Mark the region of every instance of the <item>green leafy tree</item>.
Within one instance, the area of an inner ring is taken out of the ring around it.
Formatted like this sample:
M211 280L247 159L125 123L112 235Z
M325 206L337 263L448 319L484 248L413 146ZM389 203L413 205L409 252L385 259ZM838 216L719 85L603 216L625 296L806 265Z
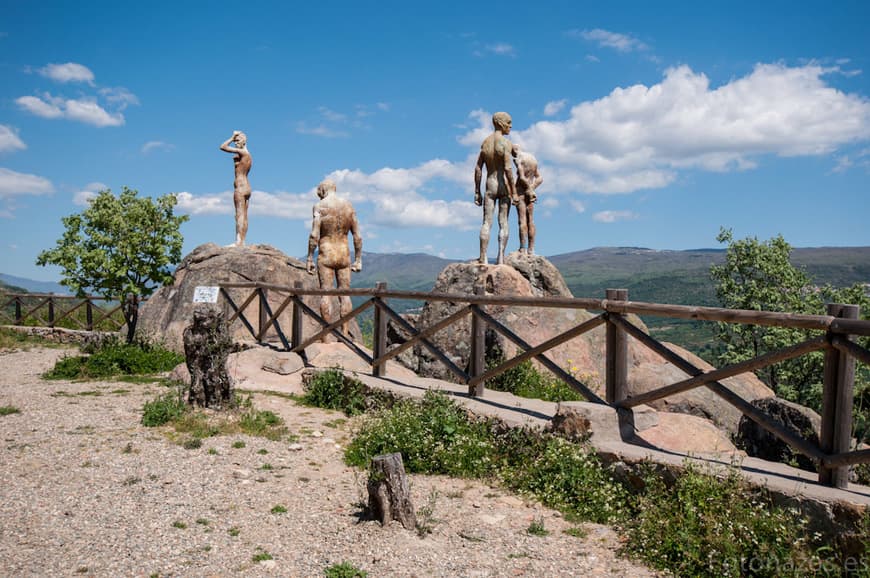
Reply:
M101 191L91 200L87 210L62 218L65 230L55 247L39 254L36 263L41 266L56 265L62 268L62 283L79 296L92 293L111 299L120 299L124 304L123 310L128 329L127 340L132 341L137 320L139 299L151 295L159 286L172 280L171 265L180 261L183 239L179 228L189 217L174 215L173 209L177 202L174 195L168 194L155 199L148 197L138 197L137 191L124 187L117 197L108 189Z
M789 260L792 248L781 235L763 242L752 236L735 241L731 230L723 228L717 237L718 242L728 244L724 264L711 267L711 276L715 283L717 296L722 306L728 308L824 315L826 311L825 303L847 303L859 305L866 316L870 303L862 285L845 288L814 285L807 273L791 264ZM734 363L752 358L774 350L796 344L818 334L798 329L752 325L720 323L717 335L723 347L720 357L721 363ZM817 352L759 370L758 375L780 396L820 410L821 385L823 376L823 353Z

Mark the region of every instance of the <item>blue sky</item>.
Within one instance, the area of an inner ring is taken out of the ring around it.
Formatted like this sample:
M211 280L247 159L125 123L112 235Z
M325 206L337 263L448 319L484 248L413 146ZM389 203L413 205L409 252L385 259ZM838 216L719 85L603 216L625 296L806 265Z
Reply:
M551 255L593 247L620 245L668 249L714 247L720 226L732 227L737 237L783 235L794 247L870 245L867 216L870 169L870 2L426 2L35 2L2 0L0 31L0 272L42 280L58 280L58 270L34 266L36 256L62 236L61 217L82 210L95 190L128 186L145 195L179 194L178 210L192 217L183 227L185 253L203 243L231 244L234 239L231 156L217 148L236 129L245 131L253 159L249 243L270 244L293 256L305 256L315 185L328 176L357 208L367 252L430 253L457 260L477 257L481 209L473 204L473 164L495 111L513 115L513 140L538 157L544 179L536 212L538 254ZM515 213L511 214L509 251L518 247Z

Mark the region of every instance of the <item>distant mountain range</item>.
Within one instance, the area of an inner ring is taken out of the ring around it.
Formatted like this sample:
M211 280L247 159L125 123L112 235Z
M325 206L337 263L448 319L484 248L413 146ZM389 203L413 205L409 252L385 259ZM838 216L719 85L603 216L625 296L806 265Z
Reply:
M573 294L579 297L602 297L606 288L628 288L631 300L680 304L715 305L715 292L709 276L709 266L723 262L725 249L657 250L634 247L600 247L547 257L561 272ZM457 261L420 253L409 254L395 253L367 253L363 254L363 271L352 276L352 286L357 287L373 287L378 281L386 281L393 290L431 291L438 274L449 264ZM792 253L792 263L806 270L816 283L846 286L858 282L870 283L870 247L795 248ZM32 292L69 294L66 288L57 283L36 281L0 273L0 287L7 286Z

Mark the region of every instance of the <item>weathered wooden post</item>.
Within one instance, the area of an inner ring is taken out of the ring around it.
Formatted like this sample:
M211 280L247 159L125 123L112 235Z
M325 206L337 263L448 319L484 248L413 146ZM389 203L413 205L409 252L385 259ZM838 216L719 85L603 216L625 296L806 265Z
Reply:
M53 297L49 297L48 302L48 326L53 328L54 324L55 318L54 302Z
M22 325L23 321L22 315L21 298L16 296L15 301L15 325Z
M367 487L369 499L368 506L371 513L382 525L386 525L393 520L397 520L407 529L416 528L416 516L412 502L408 481L403 465L401 452L376 456L372 460Z
M381 300L380 296L376 296L376 300L373 318L373 360L376 360L385 354L387 349L387 317L382 311L378 304ZM386 362L373 364L373 376L382 377L386 375ZM375 288L376 293L385 292L387 289L387 282L377 282Z
M855 360L851 356L832 347L826 351L824 361L824 375L820 440L821 450L830 455L850 451L852 420L852 410L854 393ZM843 466L830 468L822 466L819 470L819 483L838 488L848 487L849 467ZM856 319L860 316L858 305L830 304L826 307L828 315L848 319ZM835 335L829 331L827 336L829 340Z
M299 304L295 299L292 306L291 344L294 348L302 342L303 338L303 326L302 309ZM294 281L294 289L298 290L303 288L303 281ZM298 293L294 296L299 298Z
M268 316L267 290L259 286L257 290L259 297L258 334L260 342L265 341L265 334L267 326Z
M90 297L86 297L86 304L85 302L86 310L86 327L88 331L93 331L93 305Z
M486 371L486 360L485 356L486 352L485 340L486 322L472 312L471 325L471 348L469 364L470 373L471 377L476 377L482 374ZM485 382L481 381L475 385L469 386L468 395L475 397L479 397L484 394L485 386ZM475 296L483 296L485 293L485 287L482 282L475 285L474 290Z
M607 323L606 328L606 402L612 404L624 400L627 396L628 350L627 334L621 328L612 323ZM628 301L628 289L606 289L606 297L607 301ZM608 315L612 317L621 317L621 314L608 311Z

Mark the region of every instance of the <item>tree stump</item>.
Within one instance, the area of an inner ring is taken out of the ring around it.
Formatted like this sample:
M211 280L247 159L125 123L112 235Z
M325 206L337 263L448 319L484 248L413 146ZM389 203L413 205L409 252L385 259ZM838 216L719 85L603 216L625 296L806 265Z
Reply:
M369 499L368 506L374 517L379 520L382 525L387 525L393 520L397 520L407 529L412 529L416 527L416 516L410 495L409 485L400 453L385 454L372 458L371 468L367 485Z
M184 330L183 338L186 362L190 375L191 382L188 403L201 407L220 409L231 406L234 400L234 388L226 366L229 353L232 351L233 344L228 332L222 311L210 306L198 306L194 311L192 324Z

